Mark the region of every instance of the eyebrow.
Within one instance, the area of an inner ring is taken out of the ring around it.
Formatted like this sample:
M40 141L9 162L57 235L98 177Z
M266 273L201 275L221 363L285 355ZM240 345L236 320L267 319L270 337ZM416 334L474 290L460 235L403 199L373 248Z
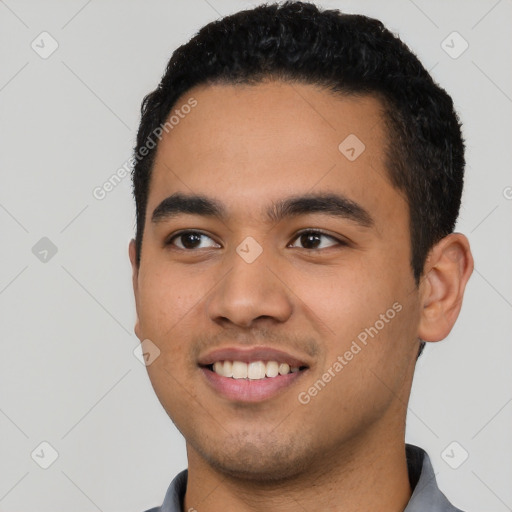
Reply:
M330 216L349 220L362 227L370 228L374 226L374 220L368 211L356 202L341 194L329 193L311 193L303 195L293 196L272 203L265 212L269 221L277 223L287 218L316 213L320 213ZM217 200L203 195L193 194L175 193L163 200L154 210L151 218L152 222L156 223L171 219L184 214L196 215L217 218L225 222L228 216L225 206Z

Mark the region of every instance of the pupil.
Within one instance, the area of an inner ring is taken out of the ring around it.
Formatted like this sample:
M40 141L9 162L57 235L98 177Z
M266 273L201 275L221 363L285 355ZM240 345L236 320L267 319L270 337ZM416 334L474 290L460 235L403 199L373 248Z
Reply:
M186 234L182 235L182 242L184 247L189 248L193 248L200 240L200 235L195 233L188 233L190 234Z
M301 242L304 246L308 246L309 243L312 242L315 244L315 242L319 242L319 240L320 236L318 234L310 233L305 233L301 235Z

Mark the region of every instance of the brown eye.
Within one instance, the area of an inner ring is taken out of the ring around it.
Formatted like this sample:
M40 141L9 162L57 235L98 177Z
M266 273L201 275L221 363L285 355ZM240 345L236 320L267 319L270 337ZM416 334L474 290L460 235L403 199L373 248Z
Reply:
M208 236L203 233L196 231L185 231L172 236L166 243L166 245L171 245L184 250L191 250L210 247L218 247L219 245L215 242ZM202 242L208 244L201 246ZM210 241L209 245L207 240Z
M333 246L338 245L347 245L341 241L330 235L325 234L321 231L315 230L310 230L308 231L304 231L298 234L297 238L295 240L299 241L302 247L298 246L300 248L315 250L322 249ZM322 247L322 239L328 239L335 242L331 244L326 246L324 242ZM297 247L295 244L291 246Z

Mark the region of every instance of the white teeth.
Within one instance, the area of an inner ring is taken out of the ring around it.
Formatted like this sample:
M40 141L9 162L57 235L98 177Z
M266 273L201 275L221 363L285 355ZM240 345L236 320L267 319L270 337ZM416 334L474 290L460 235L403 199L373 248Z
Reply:
M262 379L265 378L266 366L264 362L260 361L255 361L257 362L250 362L248 366L248 378L252 380Z
M248 366L246 363L238 361L234 361L232 366L233 376L236 379L247 378L248 374Z
M281 363L278 368L279 374L284 375L288 374L290 371L290 366L286 363Z
M222 375L225 377L233 377L233 363L230 361L224 361L223 368L223 370L221 374Z
M273 361L268 361L266 367L266 376L269 377L276 377L279 373L278 368L279 366L277 362Z
M213 364L213 371L219 375L236 379L244 379L248 378L252 380L259 380L267 377L272 378L281 375L286 375L292 372L294 373L299 371L299 367L291 367L286 363L279 363L275 361L256 361L248 363L240 361L218 361Z

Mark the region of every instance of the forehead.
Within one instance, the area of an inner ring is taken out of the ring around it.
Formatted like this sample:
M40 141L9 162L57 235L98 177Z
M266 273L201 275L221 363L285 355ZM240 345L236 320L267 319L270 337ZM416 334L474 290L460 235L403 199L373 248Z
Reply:
M150 185L148 204L149 217L158 203L174 192L206 194L223 202L234 213L253 215L263 211L265 202L279 200L286 196L309 192L338 192L370 209L390 213L390 197L396 203L403 202L401 195L389 182L385 162L388 142L384 127L382 103L372 96L347 96L337 95L312 85L282 82L268 82L255 85L220 85L198 86L186 92L176 103L171 113L174 117L172 127L159 143ZM192 101L196 104L193 109L181 108Z

